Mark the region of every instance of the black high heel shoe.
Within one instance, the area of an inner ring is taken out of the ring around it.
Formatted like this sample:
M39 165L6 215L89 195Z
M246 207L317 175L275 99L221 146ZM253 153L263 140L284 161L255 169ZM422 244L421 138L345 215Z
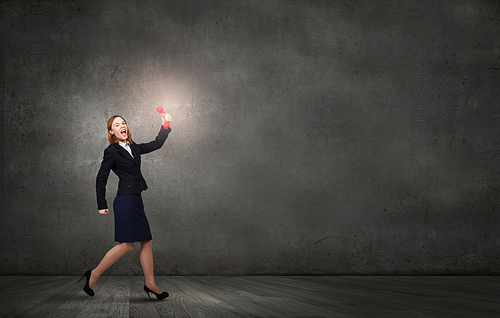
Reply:
M90 287L89 285L89 281L91 276L91 270L87 270L80 280L76 283L79 283L85 276L86 278L86 283L83 289L89 296L93 297L95 293L94 292Z
M144 286L144 290L148 295L149 299L152 300L150 294L149 294L150 292L154 294L157 298L159 300L161 300L167 298L169 296L168 292L163 292L160 294L158 294L149 289L145 284Z

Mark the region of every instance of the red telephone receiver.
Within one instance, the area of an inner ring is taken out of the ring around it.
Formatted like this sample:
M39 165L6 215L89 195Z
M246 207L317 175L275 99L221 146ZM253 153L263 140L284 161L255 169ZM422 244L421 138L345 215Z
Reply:
M168 129L170 124L170 121L165 121L163 125L164 125L164 129ZM156 110L160 113L166 114L166 113L163 109L162 107L157 107Z

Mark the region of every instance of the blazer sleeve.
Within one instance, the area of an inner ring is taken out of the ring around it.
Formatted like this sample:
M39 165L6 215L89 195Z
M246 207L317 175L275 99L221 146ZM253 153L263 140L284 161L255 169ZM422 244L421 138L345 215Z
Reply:
M108 208L106 198L106 186L107 182L110 172L114 166L114 158L109 147L104 150L104 156L98 173L96 179L96 186L97 204L99 210L106 209Z
M171 130L170 126L168 129L164 129L163 124L156 138L152 141L148 143L137 144L140 150L141 154L145 154L161 148L163 145L168 136L171 131Z

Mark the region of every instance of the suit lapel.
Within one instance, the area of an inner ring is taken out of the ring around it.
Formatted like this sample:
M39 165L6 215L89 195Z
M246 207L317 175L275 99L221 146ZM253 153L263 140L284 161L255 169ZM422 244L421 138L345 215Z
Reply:
M136 164L138 164L136 152L132 150L133 155L134 153L134 157L131 156L129 152L120 145L118 144L116 144L116 146L121 155L127 159L131 160L132 161ZM132 149L132 147L130 148Z
M131 151L133 155L133 161L138 165L140 165L140 152L136 150L135 144L131 144L130 147Z

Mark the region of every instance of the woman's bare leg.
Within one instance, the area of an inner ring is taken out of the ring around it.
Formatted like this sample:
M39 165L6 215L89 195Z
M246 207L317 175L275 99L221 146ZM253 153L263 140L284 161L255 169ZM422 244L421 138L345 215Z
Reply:
M120 243L115 246L109 250L103 258L100 263L96 268L92 270L90 278L89 283L90 288L93 288L97 280L102 274L102 273L117 261L124 255L128 253L133 250L134 244L133 242L131 243Z
M145 278L145 283L148 288L154 292L159 294L163 292L156 286L154 276L153 256L152 249L152 240L144 241L140 242L141 246L140 259L144 274Z

